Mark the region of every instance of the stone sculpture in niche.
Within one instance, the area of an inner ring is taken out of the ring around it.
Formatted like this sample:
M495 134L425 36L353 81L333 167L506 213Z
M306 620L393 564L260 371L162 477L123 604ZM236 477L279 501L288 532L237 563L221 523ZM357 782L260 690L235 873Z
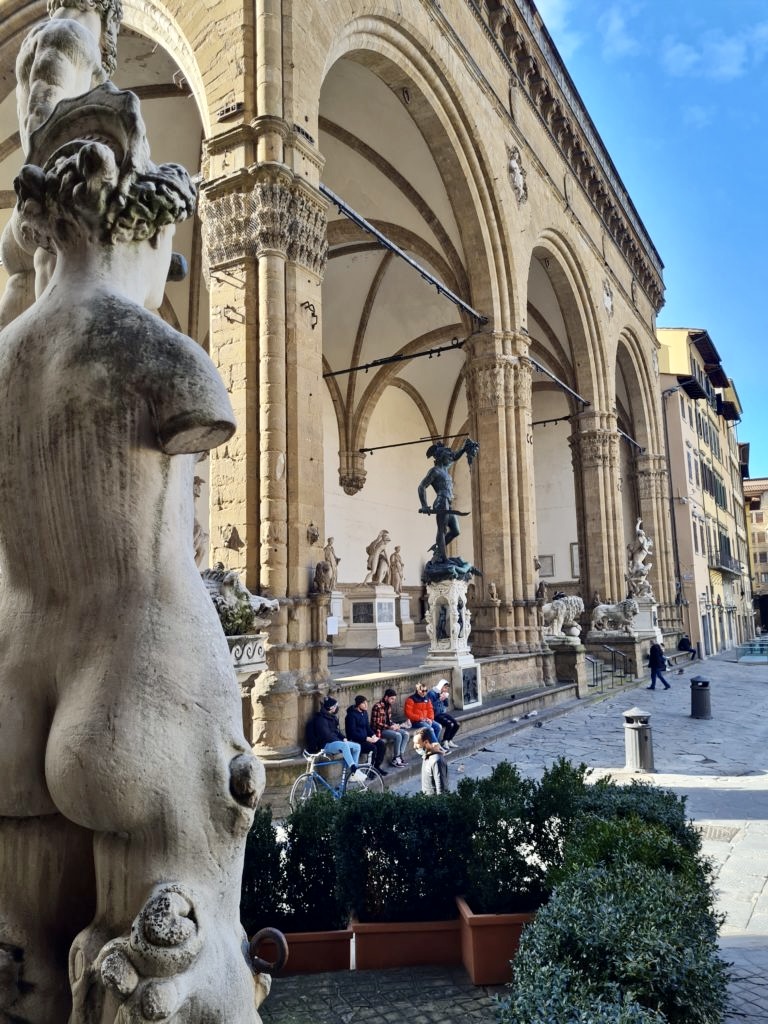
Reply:
M207 569L200 574L217 612L224 633L228 636L242 636L269 625L272 615L279 610L279 601L250 593L241 581L237 570L227 570L222 562L217 562L212 569Z
M31 139L30 160L17 178L17 222L25 245L56 253L54 274L38 301L0 333L0 443L6 456L0 463L0 637L0 1016L33 1024L122 1024L159 1020L189 1024L258 1024L257 987L238 911L244 842L265 776L242 734L240 699L225 638L194 561L191 543L195 455L225 442L236 429L229 398L212 362L200 347L142 307L154 303L166 280L174 223L192 214L195 190L182 167L150 163L137 98L107 84L76 100L63 100ZM127 154L140 157L125 171Z
M16 94L22 152L28 157L32 132L45 123L59 100L80 95L107 80L116 68L116 40L122 16L121 0L48 0L50 20L34 27L22 42L16 64ZM4 327L28 307L45 286L52 270L54 255L44 251L28 252L21 238L15 211L0 238L0 252L10 279L0 300L0 328Z
M634 540L627 547L629 566L625 577L628 587L628 597L634 597L653 598L653 592L648 577L653 563L646 564L645 560L652 552L653 542L644 531L642 525L642 519L638 518L636 524L636 531Z

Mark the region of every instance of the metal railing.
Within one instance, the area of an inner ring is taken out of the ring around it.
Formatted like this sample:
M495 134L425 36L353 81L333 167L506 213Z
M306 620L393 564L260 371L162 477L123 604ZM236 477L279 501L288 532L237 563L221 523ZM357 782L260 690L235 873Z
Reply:
M604 644L603 643L602 648L611 653L611 665L612 685L617 676L623 681L630 677L630 673L628 669L628 656L623 652Z
M604 693L604 662L599 658L586 655L585 659L589 668L592 681L587 683L588 688L599 688L600 693Z

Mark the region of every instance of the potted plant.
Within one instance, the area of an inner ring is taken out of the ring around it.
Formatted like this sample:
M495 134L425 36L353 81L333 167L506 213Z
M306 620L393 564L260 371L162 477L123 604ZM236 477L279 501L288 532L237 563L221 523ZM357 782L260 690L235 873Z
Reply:
M463 884L468 836L466 813L457 795L403 797L389 793L348 797L340 803L337 834L338 877L344 900L351 910L357 969L364 969L431 964L454 965L461 964L459 927L454 896Z
M285 934L289 952L288 961L280 975L349 969L352 932L347 926L348 914L338 894L336 882L336 866L334 857L337 801L320 795L296 808L285 821L282 838L278 838L269 809L258 811L246 850L246 863L241 902L241 915L249 936L265 925L278 926ZM268 940L260 945L259 956L269 961L275 959L277 951Z
M471 836L467 861L465 891L456 899L460 915L462 961L474 984L499 984L511 979L510 962L518 947L522 930L532 919L546 897L544 865L536 850L532 806L537 784L522 777L515 766L503 761L487 779L463 779L458 788L458 795L468 809L471 822Z

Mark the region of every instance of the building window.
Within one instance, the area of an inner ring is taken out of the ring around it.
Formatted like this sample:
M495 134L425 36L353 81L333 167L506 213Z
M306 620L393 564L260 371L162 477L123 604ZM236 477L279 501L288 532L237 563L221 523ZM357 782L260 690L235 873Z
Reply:
M768 563L768 552L762 551L758 553L758 561L762 564Z
M681 392L680 396L680 403L682 419L685 420L686 416L686 405L684 396Z
M698 460L694 460L695 481L697 486L700 486L700 480L699 465Z
M695 525L694 524L693 533L693 538L695 553L697 554L699 553L698 538L698 533Z
M763 523L763 511L758 511L754 513L754 523Z
M689 480L693 481L692 461L690 452L686 453L687 457L688 471L688 476Z

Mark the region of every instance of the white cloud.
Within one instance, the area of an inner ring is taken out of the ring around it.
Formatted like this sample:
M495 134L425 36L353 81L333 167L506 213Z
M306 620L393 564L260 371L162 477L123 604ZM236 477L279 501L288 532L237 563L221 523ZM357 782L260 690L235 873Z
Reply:
M731 79L739 77L745 73L747 64L747 45L746 38L742 36L735 36L727 37L712 33L704 41L703 58L705 66L705 72L710 77L717 79Z
M670 75L681 76L687 75L696 71L701 62L701 54L689 44L678 41L668 36L662 43L661 54L662 63L665 69Z
M692 105L682 109L683 122L687 125L699 130L709 126L715 119L715 111L711 108L698 105Z
M639 49L638 42L628 29L628 20L624 11L614 4L603 13L598 20L598 28L602 35L603 43L603 56L610 60L617 59L637 53Z

